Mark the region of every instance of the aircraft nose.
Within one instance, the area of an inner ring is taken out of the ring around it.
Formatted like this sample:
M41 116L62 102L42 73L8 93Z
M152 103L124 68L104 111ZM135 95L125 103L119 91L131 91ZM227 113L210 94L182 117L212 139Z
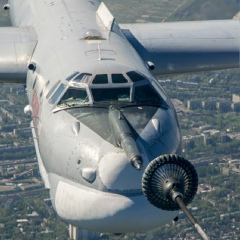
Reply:
M111 152L113 153L108 153L102 157L102 158L99 164L99 176L102 182L106 187L108 189L112 191L126 191L137 192L141 191L141 187L143 170L138 171L134 168L131 165L124 152ZM146 169L146 165L145 167L147 161L143 161L144 165L142 169Z

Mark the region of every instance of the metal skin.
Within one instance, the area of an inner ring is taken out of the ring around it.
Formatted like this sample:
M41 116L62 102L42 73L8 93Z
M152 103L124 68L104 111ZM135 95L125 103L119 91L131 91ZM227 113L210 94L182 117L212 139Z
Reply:
M27 91L29 106L25 107L25 112L33 114L31 124L40 171L46 187L50 190L52 203L58 215L67 222L84 229L100 232L111 232L115 233L144 231L155 228L175 218L179 212L160 210L151 205L143 194L141 189L143 171L151 160L163 154L181 154L181 137L175 111L171 102L148 68L146 62L151 60L146 58L145 51L151 55L151 51L145 48L143 53L132 41L133 47L123 33L115 21L110 27L110 31L96 13L100 3L95 0L90 1L78 0L9 0L11 18L13 25L20 28L28 26L32 27L36 33L38 41L31 58L28 62L31 70L26 67L27 79ZM123 113L130 128L143 161L142 169L138 171L130 163L123 149L114 143L114 136L109 119L109 105L114 105ZM105 102L101 104L95 102L93 96L94 89L116 89L120 87L131 89L128 104L123 98L118 102ZM86 89L89 99L80 105L59 104L70 84ZM161 100L161 104L146 103L134 104L134 95L140 86L150 86ZM123 73L128 82L122 83L94 84L93 79L96 74L107 74L110 80L112 74ZM137 72L144 76L144 81L132 82L126 73L133 71ZM88 73L80 83L68 77L75 72ZM92 29L96 33L100 32L102 36L89 37L87 32ZM65 86L60 95L53 91L61 85ZM226 67L237 67L235 63ZM211 69L220 68L213 64ZM154 62L157 68L159 63ZM139 26L138 31L142 32Z
M120 25L123 32L128 39L139 53L144 60L153 62L155 66L154 74L163 76L167 75L192 72L197 71L216 70L230 68L240 68L240 22L239 18L234 20L223 20L201 21L169 22L162 23L132 24L124 24Z
M12 27L8 27L0 28L0 47L1 51L0 60L0 82L10 82L8 83L14 82L26 84L27 69L26 67L31 57L36 45L37 41L37 36L34 29L28 25L27 27L17 28Z

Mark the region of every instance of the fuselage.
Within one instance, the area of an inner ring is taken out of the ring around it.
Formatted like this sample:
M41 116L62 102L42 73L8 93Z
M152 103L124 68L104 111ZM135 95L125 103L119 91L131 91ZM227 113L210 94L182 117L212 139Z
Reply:
M143 195L141 188L143 171L151 160L163 154L179 153L181 149L181 138L175 111L171 102L146 65L124 36L115 22L112 27L112 31L107 30L103 23L96 13L99 6L99 1L69 0L38 1L30 0L9 0L12 23L16 26L33 26L39 39L31 60L34 69L29 70L27 76L27 92L29 103L29 108L32 114L32 126L36 150L41 174L46 187L50 189L52 203L59 216L69 223L82 228L102 232L134 232L152 229L173 219L178 213L160 210L151 205ZM131 131L132 135L143 161L143 168L139 171L133 168L123 148L116 143L109 114L110 105L122 113Z

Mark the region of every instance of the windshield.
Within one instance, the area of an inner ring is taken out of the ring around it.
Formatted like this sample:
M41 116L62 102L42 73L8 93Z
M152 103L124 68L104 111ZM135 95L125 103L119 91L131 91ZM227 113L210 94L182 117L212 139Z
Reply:
M79 104L89 102L89 98L86 89L82 89L72 88L70 87L65 93L62 98L59 102L58 105L67 104L65 105L72 104Z
M137 82L145 80L145 77L138 73L134 71L130 71L132 72L128 72L126 73L129 78L130 78L132 82Z
M152 102L161 103L162 101L162 100L156 91L148 84L146 85L144 85L135 87L134 100L137 103Z
M130 87L126 87L122 88L101 88L91 89L93 98L95 102L106 101L130 101Z
M49 100L50 105L51 104L55 104L60 97L64 90L66 86L65 84L61 83L57 89Z

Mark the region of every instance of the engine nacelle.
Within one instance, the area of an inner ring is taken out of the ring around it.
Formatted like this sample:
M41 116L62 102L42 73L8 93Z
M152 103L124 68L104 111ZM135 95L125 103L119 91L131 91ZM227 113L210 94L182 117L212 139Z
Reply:
M28 63L31 58L37 43L37 35L32 27L5 27L0 29L0 82L9 83L25 83L28 69Z

